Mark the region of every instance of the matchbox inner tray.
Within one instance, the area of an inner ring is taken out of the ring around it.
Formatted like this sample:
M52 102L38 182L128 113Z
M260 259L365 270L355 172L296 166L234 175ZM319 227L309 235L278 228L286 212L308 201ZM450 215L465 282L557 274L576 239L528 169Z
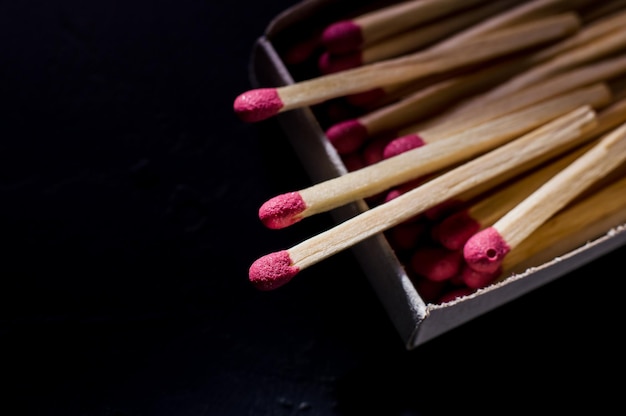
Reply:
M472 319L562 276L626 243L626 232L623 223L626 214L608 218L587 231L582 242L570 242L568 247L561 244L525 262L523 269L473 293L445 303L430 303L425 301L384 235L376 235L351 248L406 346L410 350ZM269 23L264 34L258 38L253 48L250 64L251 83L255 87L279 87L320 74L307 71L307 64L290 65L281 59L282 53L294 40L304 40L324 25L361 11L368 6L359 1L309 0L297 4L286 10ZM312 107L284 112L276 116L312 182L316 183L347 173L346 165L325 136L322 121ZM368 209L368 203L362 200L331 211L332 218L338 224Z

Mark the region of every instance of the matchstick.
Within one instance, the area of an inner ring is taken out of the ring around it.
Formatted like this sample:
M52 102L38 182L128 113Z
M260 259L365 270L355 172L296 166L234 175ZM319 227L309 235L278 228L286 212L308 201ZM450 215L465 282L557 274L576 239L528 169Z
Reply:
M608 234L612 228L626 225L626 177L622 177L597 190L581 200L569 205L549 219L536 230L509 252L502 262L502 270L499 280L503 280L517 273L522 273L531 267L545 263L581 247L595 239Z
M493 86L517 72L521 63L519 59L514 59L498 64L490 65L485 68L466 74L444 80L417 90L389 104L368 112L356 118L344 120L336 123L327 128L325 132L328 139L334 146L339 154L347 154L355 150L369 138L385 133L401 131L411 123L418 122L444 109L455 101ZM419 130L417 126L403 134Z
M321 40L326 49L334 54L343 54L352 52L362 47L419 25L470 7L485 2L485 0L467 0L463 1L451 0L408 0L369 12L352 19L335 22L323 30Z
M533 61L537 63L545 61L574 50L587 44L619 30L623 28L626 23L626 10L613 13L598 20L589 22L585 21L580 30L576 34L553 45L542 49L532 56Z
M515 140L509 142L417 187L398 197L349 219L334 227L302 242L288 249L268 254L256 260L249 268L249 279L254 286L261 290L273 290L286 284L301 271L374 235L383 232L460 193L464 192L509 170L551 153L560 151L569 145L573 145L584 132L596 124L595 112L587 105L551 121Z
M260 88L251 90L240 95L234 100L234 111L244 121L253 122L263 120L284 111L320 103L330 99L366 91L374 88L403 82L442 73L474 64L482 63L536 46L543 45L572 34L580 28L580 21L576 15L569 13L518 25L509 29L504 29L490 35L470 40L460 45L448 48L438 53L417 53L303 81L277 88Z
M484 229L473 235L464 245L463 254L468 266L480 272L489 272L497 270L508 253L518 245L543 223L595 182L601 179L626 160L626 122L601 138L599 142L583 155L557 174L517 205L490 227Z
M560 53L545 61L539 52L533 59L538 59L541 63L502 84L480 97L483 102L504 97L512 93L549 77L557 73L622 51L626 48L626 13L619 15L621 23L620 27L592 40Z
M461 250L469 239L479 231L492 225L500 218L542 185L549 179L567 166L592 146L593 141L549 163L539 169L535 170L512 182L490 193L468 207L458 211L432 226L431 233L433 239L449 250Z
M461 13L450 16L425 25L419 25L410 29L358 48L354 52L337 54L327 50L319 56L318 67L323 74L336 72L396 57L422 49L444 39L461 30L476 24L493 15L501 12L517 4L519 0L498 0L500 1L489 2L474 9L468 9Z
M263 204L259 210L259 217L266 226L274 229L287 227L309 216L341 206L359 199L375 195L392 187L457 164L509 141L582 105L588 105L597 109L611 103L611 93L604 84L596 84L591 86L572 91L549 100L490 121L454 135L437 140L428 145L414 149L338 177L330 179L299 191L283 194L273 198ZM422 138L426 142L433 138Z
M369 137L394 129L398 130L396 135L403 136L441 122L444 118L450 118L467 111L473 111L487 103L512 96L515 93L537 82L541 82L559 72L577 68L577 62L569 63L563 60L549 64L538 65L560 54L590 42L626 26L626 10L604 18L582 29L575 35L534 53L487 67L469 74L445 80L434 85L417 91L401 99L356 118L337 123L326 130L326 135L341 155L353 151ZM445 105L470 93L475 93L493 86L528 68L533 68L528 72L452 107L437 117L422 122L423 117L441 109ZM587 47L586 52L590 54L596 53L585 58L584 54L579 54L580 65L587 65L597 57L597 51ZM543 1L530 3L546 5L552 3ZM608 55L601 50L599 55ZM446 47L439 43L436 47ZM499 19L497 23L502 23L503 19ZM519 13L510 15L518 17ZM557 2L551 6L559 5Z
M496 15L451 36L428 48L428 52L442 51L452 46L457 46L466 41L521 23L527 22L531 20L569 11L575 11L590 2L590 0L534 0L515 7L510 10ZM372 103L383 101L382 106L397 101L398 96L402 97L401 92L408 89L412 92L417 90L412 88L413 81L408 81L403 83L381 86L362 93L350 94L346 96L347 101L358 107L371 107ZM537 63L539 58L521 60L513 67L519 72ZM556 54L560 49L554 51L554 47L549 47ZM540 59L548 59L544 53ZM498 74L497 78L505 76ZM494 69L493 74L497 74Z
M409 126L398 131L398 136L404 136L408 134L421 134L439 136L451 135L459 131L501 116L586 85L610 80L626 74L626 53L565 71L531 85L527 88L514 91L510 94L497 99L489 100L485 103L475 99L472 106L466 106L457 111L453 111L449 114L444 113L440 116L431 118L414 126Z
M622 9L626 8L626 0L610 0L608 1L603 1L602 4L598 4L592 3L590 9L583 8L581 11L581 16L585 22L595 20L606 16Z
M594 1L592 0L533 0L531 1L525 1L510 10L487 19L437 44L436 47L442 49L456 45L470 39L489 34L501 29L558 14L570 11L578 12L580 8Z
M598 113L597 118L597 125L582 136L583 145L563 155L538 169L523 175L502 187L500 185L514 176L515 171L511 170L507 175L502 175L495 181L485 184L490 191L483 197L479 196L481 189L473 189L471 193L461 196L458 200L469 201L478 196L477 201L451 214L432 226L432 238L450 250L460 250L471 236L480 230L492 225L501 217L546 181L592 147L600 136L626 122L626 98L612 104Z

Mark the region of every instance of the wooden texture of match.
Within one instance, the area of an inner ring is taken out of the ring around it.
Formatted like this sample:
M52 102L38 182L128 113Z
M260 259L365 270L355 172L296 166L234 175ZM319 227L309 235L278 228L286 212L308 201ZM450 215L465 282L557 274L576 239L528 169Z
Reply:
M288 250L293 266L301 270L356 244L365 239L390 228L452 197L519 165L573 143L588 129L592 128L596 123L595 112L587 106L575 110L544 125L521 137L472 160L386 203L362 213L324 232L304 241Z
M492 225L504 239L511 249L515 247L544 222L593 183L601 179L626 160L626 123L609 132L596 145L544 184L527 198L512 209L504 216Z
M555 97L533 106L484 123L466 131L438 140L433 143L404 153L380 162L332 179L317 184L299 191L307 207L301 217L305 217L341 206L359 199L371 196L395 186L454 165L500 145L525 133L582 105L588 105L595 108L599 108L611 103L611 93L604 84L596 84Z
M502 29L489 36L469 40L461 45L446 48L446 53L417 53L307 80L277 88L276 91L283 104L281 111L317 104L331 99L367 91L373 88L399 83L447 71L464 66L478 63L562 38L573 33L579 29L580 21L574 14L563 14L531 22L508 29Z

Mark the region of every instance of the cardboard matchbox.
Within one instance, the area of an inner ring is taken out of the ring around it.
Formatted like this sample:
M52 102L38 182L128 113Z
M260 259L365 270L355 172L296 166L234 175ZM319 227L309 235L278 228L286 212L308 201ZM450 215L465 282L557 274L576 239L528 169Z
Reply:
M541 256L529 259L521 270L492 285L450 302L441 304L426 303L422 298L384 235L376 235L351 248L406 346L409 350L501 305L562 276L626 243L626 213L596 223L583 237L584 241L570 241L543 252ZM281 58L280 49L295 39L304 39L323 25L356 13L363 9L363 1L305 0L286 10L269 23L266 30L255 42L250 62L251 83L255 87L277 87L290 84L315 74L294 73ZM346 166L326 137L318 119L311 107L284 112L276 116L312 182L316 183L347 173ZM366 201L358 201L331 211L332 218L338 224L368 209Z

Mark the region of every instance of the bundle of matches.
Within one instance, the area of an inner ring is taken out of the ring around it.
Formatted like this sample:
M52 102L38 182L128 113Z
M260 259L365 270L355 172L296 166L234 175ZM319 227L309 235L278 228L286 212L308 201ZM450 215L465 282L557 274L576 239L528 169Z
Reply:
M555 219L587 201L613 187L593 187L614 173L626 158L626 102L623 96L626 73L626 5L616 0L595 8L590 1L537 0L518 2L420 0L401 2L347 21L339 21L320 32L326 49L318 63L360 54L361 59L333 68L319 66L320 76L280 87L253 89L235 98L234 111L246 122L260 121L284 112L381 89L405 92L381 105L363 109L361 115L327 126L326 137L346 163L347 173L300 190L276 196L259 207L259 218L270 229L289 227L306 218L365 198L373 207L293 247L260 257L250 266L249 279L260 290L273 290L285 284L301 271L378 233L385 233L426 299L441 302L491 284L538 253L523 247L543 230L554 229ZM577 234L588 236L590 229L604 231L598 224L607 225L605 218L618 221L625 205L611 211L589 216ZM587 199L580 197L591 188ZM379 48L377 54L364 53Z

